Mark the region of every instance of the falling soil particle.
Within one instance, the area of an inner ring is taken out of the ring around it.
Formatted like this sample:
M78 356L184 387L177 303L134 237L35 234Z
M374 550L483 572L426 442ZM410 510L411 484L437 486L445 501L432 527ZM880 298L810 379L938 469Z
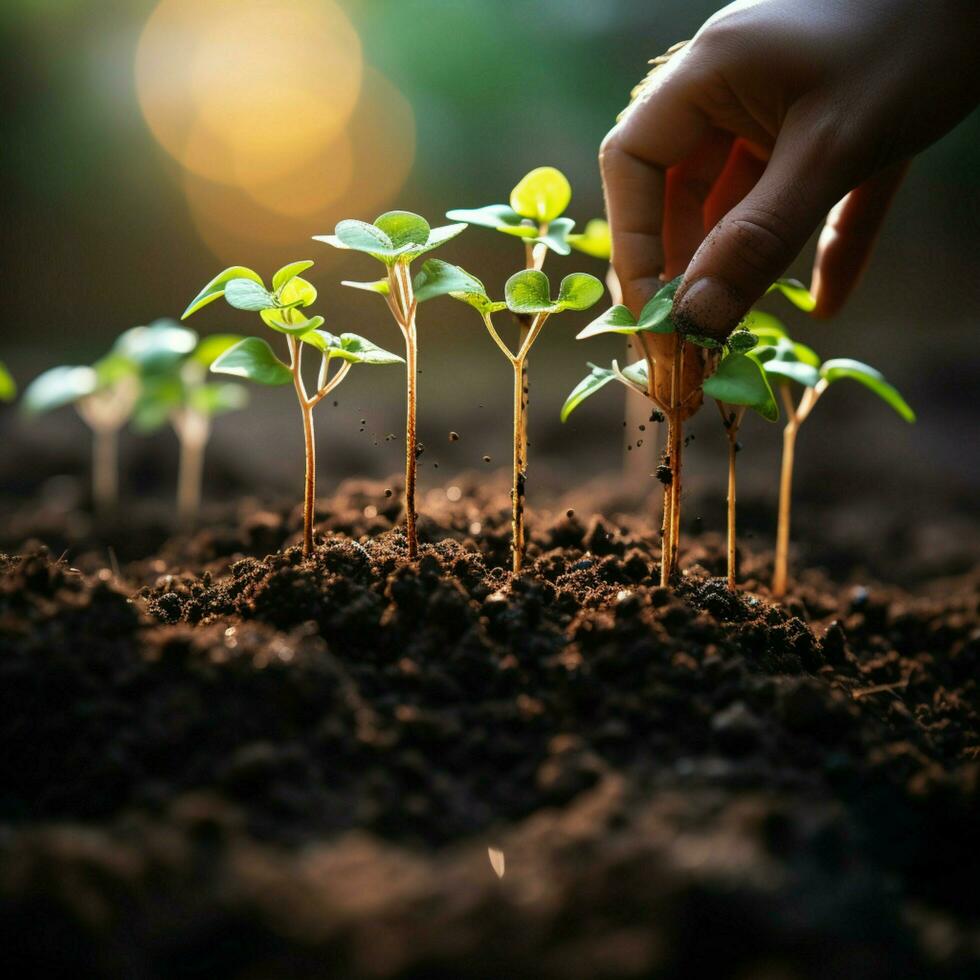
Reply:
M460 437L458 433L454 431L449 431L449 441L454 442L459 441Z

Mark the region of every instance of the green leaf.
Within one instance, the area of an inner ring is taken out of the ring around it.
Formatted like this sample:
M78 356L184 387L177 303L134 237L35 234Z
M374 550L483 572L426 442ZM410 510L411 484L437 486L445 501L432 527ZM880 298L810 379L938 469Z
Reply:
M248 392L244 386L233 383L211 383L198 386L191 390L189 400L192 408L203 415L212 416L244 408L248 401Z
M221 354L212 364L210 369L212 373L233 375L251 380L264 385L281 385L291 383L293 378L290 368L278 359L267 342L262 338L248 337Z
M310 268L315 264L312 260L301 260L289 264L279 269L273 277L272 284L273 291L277 292L295 277Z
M225 300L234 308L246 311L257 312L274 308L278 305L275 297L261 284L248 279L241 278L232 280L225 286Z
M309 307L317 300L317 290L309 281L297 276L288 281L280 291L278 297L278 301L275 305L281 308L298 307Z
M602 334L610 333L625 334L635 334L637 330L636 320L626 306L616 305L607 310L577 334L576 339L585 339Z
M360 363L378 365L404 363L404 359L400 356L379 347L365 338L351 333L344 333L339 336L340 346L331 348L328 355L332 358L337 357L352 363Z
M504 230L523 227L525 231L516 233L534 236L538 234L538 226L533 223L526 223L523 218L507 205L497 204L474 209L456 209L449 211L446 215L451 221L462 222L496 230Z
M437 248L461 234L468 227L464 222L433 228L430 233L428 240L423 247L417 250L413 250L410 254L414 257Z
M533 170L523 177L511 192L510 205L513 210L522 216L540 223L551 222L565 211L571 199L571 188L567 179L561 172L552 167L541 167Z
M280 309L264 310L259 313L266 326L278 332L294 336L300 336L309 331L321 327L325 321L321 315L308 318L297 307L287 309Z
M108 354L96 362L92 366L96 374L96 389L102 389L114 386L126 379L132 379L139 371L138 365L131 359L111 350Z
M579 251L598 259L609 261L611 257L611 236L609 224L603 219L591 219L586 225L583 233L566 236L569 245Z
M782 293L794 306L806 312L812 312L815 308L817 302L806 286L797 280L788 278L780 278L767 289L767 294L776 291Z
M369 282L357 281L342 281L341 284L348 287L362 290L375 292L381 295L387 296L391 290L387 279L378 280Z
M789 336L781 321L771 314L758 310L750 310L739 326L757 336L759 345L775 344L779 339Z
M852 379L862 384L876 394L907 422L914 422L917 416L895 387L886 381L883 375L871 366L849 358L837 358L826 361L820 369L820 375L829 384L844 378Z
M438 259L427 259L413 281L414 297L421 303L433 298L454 293L486 293L483 284L473 276L459 267Z
M570 255L570 247L568 243L568 234L575 225L574 220L564 217L555 219L548 224L544 234L534 238L533 242L543 244L556 253L562 255Z
M239 334L216 334L202 338L193 352L192 359L204 367L210 367L211 363L222 353L243 339Z
M546 274L537 270L523 270L509 277L505 285L505 297L508 308L515 313L532 314L555 311L556 305L550 300L550 284Z
M594 394L615 378L614 371L590 363L591 372L577 384L567 397L561 410L560 419L564 423L570 415L581 403Z
M674 297L683 279L682 275L678 276L661 287L649 301L645 304L637 321L638 332L667 333L675 333L675 325L671 316Z
M32 414L41 413L73 403L93 393L98 387L97 373L93 368L85 366L63 366L50 369L39 376L27 386L22 399L23 409Z
M385 232L374 225L354 219L344 219L336 225L335 236L325 236L318 239L343 248L370 253L377 257L390 256L394 251L394 243Z
M586 273L573 273L563 278L560 284L557 305L562 309L582 311L591 307L601 298L604 292L604 286L596 277Z
M776 421L779 416L779 410L763 368L752 358L740 353L730 353L722 359L716 372L704 382L703 391L705 395L728 405L743 405L752 409L769 421Z
M326 354L329 350L340 347L341 343L339 337L326 330L320 329L313 329L299 336L299 341L313 347L322 353Z
M180 325L176 320L160 319L146 326L137 326L124 331L114 343L111 354L130 361L141 370L149 372L171 370L188 354L194 349L198 342L197 332Z
M623 368L619 373L634 385L636 385L646 390L648 386L648 366L646 360L640 360ZM618 370L618 364L614 360L613 364L614 368Z
M806 387L814 387L821 378L818 369L813 366L797 360L784 360L777 357L765 359L764 352L773 348L762 348L756 356L761 363L767 376L793 381Z
M384 213L375 219L374 226L382 231L390 240L395 249L400 249L406 246L423 246L427 244L431 230L427 221L419 215L410 212L397 210Z
M143 379L140 394L133 412L132 425L140 433L148 433L160 428L168 421L172 413L183 405L185 397L185 387L178 375L159 375Z
M0 362L0 401L12 401L16 395L17 387L13 377L3 362Z
M225 294L225 289L228 283L237 279L248 279L261 285L263 281L259 275L249 268L240 266L234 266L225 270L208 283L188 306L181 317L182 320L186 318Z
M482 316L492 314L507 307L507 303L492 301L480 282L479 289L473 289L457 291L452 291L449 295L454 299L466 303L476 309Z

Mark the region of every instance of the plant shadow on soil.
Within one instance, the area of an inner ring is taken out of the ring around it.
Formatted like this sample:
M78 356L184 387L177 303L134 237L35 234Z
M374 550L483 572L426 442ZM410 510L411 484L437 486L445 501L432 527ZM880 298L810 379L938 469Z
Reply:
M3 733L0 862L1 941L38 976L161 977L663 977L707 975L762 980L827 977L969 977L978 967L975 837L980 821L977 570L947 581L939 594L913 596L895 587L838 588L812 570L782 605L766 600L769 556L742 552L738 596L724 589L724 552L715 534L687 540L676 590L657 587L658 534L643 520L534 516L527 574L508 574L509 500L474 482L458 505L434 510L422 522L421 558L406 561L396 486L361 482L320 503L317 552L305 561L295 545L299 513L253 508L118 569L82 570L34 545L0 561L0 729ZM490 845L506 854L506 873L498 880L486 856Z

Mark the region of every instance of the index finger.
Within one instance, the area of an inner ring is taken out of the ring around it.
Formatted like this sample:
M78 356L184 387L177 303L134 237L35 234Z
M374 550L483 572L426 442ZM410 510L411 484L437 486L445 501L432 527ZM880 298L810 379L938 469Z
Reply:
M600 153L600 164L612 239L612 263L622 285L624 302L635 313L659 286L664 265L663 218L667 168L679 162L695 150L708 128L707 120L694 102L690 76L685 69L685 51L680 51L665 64L655 69L641 88L639 96L604 140Z

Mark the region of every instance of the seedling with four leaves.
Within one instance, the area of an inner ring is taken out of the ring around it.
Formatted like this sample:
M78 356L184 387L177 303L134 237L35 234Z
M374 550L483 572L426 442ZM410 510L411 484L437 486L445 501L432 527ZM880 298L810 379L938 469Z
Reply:
M537 167L526 174L511 191L508 205L494 204L472 209L457 209L446 212L449 219L495 230L524 242L525 270L541 271L549 251L564 256L570 253L570 233L575 224L574 220L563 215L572 197L572 189L565 175L554 167ZM531 330L533 317L529 314L515 313L519 328L518 349L524 344ZM529 380L525 363L521 384L523 410L526 414L529 397ZM522 456L527 457L527 439L525 431L521 450Z
M349 219L337 223L334 235L314 236L316 240L337 248L367 253L386 267L386 278L376 282L345 282L346 285L369 290L384 296L394 319L403 336L406 354L406 432L405 497L406 535L409 558L418 557L415 496L418 449L417 438L417 382L418 342L416 316L419 302L450 292L457 269L452 266L430 260L424 264L419 275L413 280L410 266L414 260L444 244L461 233L466 227L465 222L433 228L419 215L404 211L392 211L381 215L372 223Z
M305 475L303 553L309 556L313 547L316 466L313 409L344 379L353 363L390 364L403 362L399 356L383 350L364 338L350 333L335 335L323 329L324 319L320 316L308 317L305 312L317 298L316 288L299 274L313 266L313 261L303 260L286 265L275 273L270 290L256 272L240 265L226 269L205 286L184 312L182 320L223 296L231 307L258 313L266 326L285 337L289 359L288 363L279 359L266 340L258 337L247 337L225 350L211 364L211 372L241 377L269 386L293 384L303 420L306 471ZM303 375L302 357L307 346L320 354L320 362L315 389L309 393ZM340 366L330 374L335 360Z
M525 529L524 510L527 470L527 404L524 395L525 368L530 351L550 316L566 310L584 311L598 302L604 291L602 283L593 276L583 273L572 273L561 280L557 298L552 299L550 282L543 272L531 269L516 273L505 284L505 302L493 302L480 282L472 277L469 289L451 291L451 296L470 305L478 312L493 340L512 366L514 372L512 486L512 567L515 574L521 572L525 549ZM505 308L517 315L530 318L530 328L526 336L519 340L516 352L502 339L492 320L493 314Z
M779 599L787 591L792 486L796 438L800 427L828 387L838 380L849 379L859 382L877 395L907 422L914 422L915 414L899 392L873 367L850 358L836 358L824 361L810 348L793 340L775 317L767 317L763 320L754 314L750 322L751 330L759 337L760 345L754 352L769 379L777 389L786 411L787 421L784 430L779 495L777 533L772 594ZM794 398L794 385L803 389L798 400Z

